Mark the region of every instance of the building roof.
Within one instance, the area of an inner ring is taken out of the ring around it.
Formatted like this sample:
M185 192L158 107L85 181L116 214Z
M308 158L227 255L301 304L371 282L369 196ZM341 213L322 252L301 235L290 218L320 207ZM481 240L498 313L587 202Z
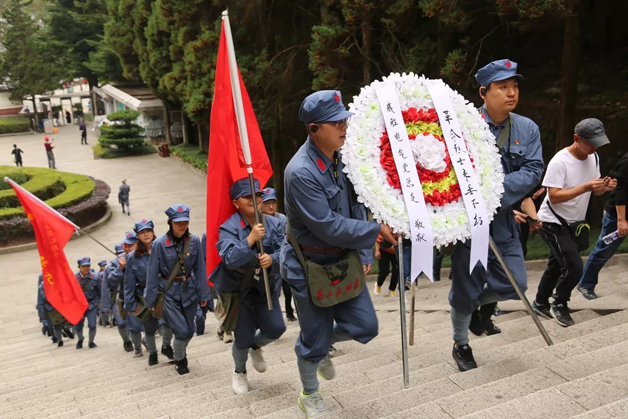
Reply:
M138 111L144 111L149 109L162 108L164 103L154 95L149 88L143 85L118 85L108 84L100 87L93 87L94 92L103 98L110 97L125 105L128 108Z

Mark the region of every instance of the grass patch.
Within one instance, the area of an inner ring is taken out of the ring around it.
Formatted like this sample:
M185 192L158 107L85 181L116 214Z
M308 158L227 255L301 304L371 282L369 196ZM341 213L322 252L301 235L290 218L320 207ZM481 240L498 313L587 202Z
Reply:
M170 148L170 152L174 155L178 157L185 162L192 165L196 168L205 172L207 172L208 153L202 151L195 145L184 144L180 144Z
M30 121L28 118L20 117L0 117L0 134L13 133L26 132L30 130Z
M94 190L96 184L89 177L81 175L42 168L21 168L17 169L9 166L0 166L0 178L7 176L11 178L17 178L21 175L30 178L20 186L42 199L54 209L67 208L89 198ZM25 214L13 189L0 191L0 204L0 219L8 219Z
M123 149L109 148L105 148L99 143L93 146L92 148L96 156L104 159L125 157L147 155L157 153L157 150L152 146L148 144L139 147L135 147Z

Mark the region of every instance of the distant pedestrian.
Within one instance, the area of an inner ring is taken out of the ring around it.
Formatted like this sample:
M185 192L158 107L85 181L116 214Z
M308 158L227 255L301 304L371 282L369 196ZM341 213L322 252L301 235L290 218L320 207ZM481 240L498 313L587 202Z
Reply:
M14 150L13 148L12 153L14 156L14 161L16 165L16 166L20 167L23 166L22 161L22 154L26 154L19 148L18 148L16 144L14 144Z
M379 235L375 244L375 257L378 261L379 274L374 289L374 295L380 295L382 286L384 283L390 271L390 267L392 266L392 274L388 291L391 296L396 297L396 289L399 277L399 265L394 246L388 241L384 239Z
M65 111L65 115L67 123L68 124L72 123L71 122L71 115L69 111Z
M80 121L79 128L79 129L81 133L81 144L83 144L87 145L87 130L86 125L84 119Z
M123 214L126 213L130 216L130 207L129 200L130 186L126 182L126 178L121 180L122 183L119 188L118 198L121 205ZM125 204L126 206L126 212L125 209Z
M44 138L45 142L45 146L48 162L49 168L54 169L56 169L54 153L53 152L54 147L52 144L54 141L54 139L50 140L48 136Z

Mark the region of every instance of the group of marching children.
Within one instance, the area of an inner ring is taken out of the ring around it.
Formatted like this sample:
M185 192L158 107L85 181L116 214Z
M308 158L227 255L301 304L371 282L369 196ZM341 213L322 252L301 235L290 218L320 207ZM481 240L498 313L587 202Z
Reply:
M200 239L188 231L190 208L180 203L167 209L169 231L156 239L153 221L144 219L135 223L133 230L126 233L123 241L115 246L115 258L109 262L102 260L96 273L91 267L91 260L88 256L78 259L77 282L86 298L88 306L82 319L73 327L46 300L42 276L39 277L38 300L37 306L43 334L51 336L54 343L63 346L63 337L78 338L76 348L82 350L84 341L83 326L87 318L89 332L88 348L98 347L95 341L97 325L117 327L123 343L123 350L134 353L134 357L143 357L143 344L148 352L148 365L158 364L157 332L162 336L161 354L174 361L177 372L183 374L188 373L186 347L194 333L203 333L196 328L204 323L205 307L213 305L205 271L205 258ZM203 322L198 319L199 312L203 315Z

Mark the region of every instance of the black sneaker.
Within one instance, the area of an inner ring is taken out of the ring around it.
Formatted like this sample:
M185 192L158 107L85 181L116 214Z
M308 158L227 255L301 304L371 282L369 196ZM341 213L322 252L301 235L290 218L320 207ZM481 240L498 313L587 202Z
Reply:
M482 317L479 311L480 310L474 310L472 314L471 321L469 325L469 329L473 334L477 336L481 336L484 332L484 323L482 319Z
M585 299L589 300L593 300L598 298L595 292L591 289L586 288L579 286L578 285L577 289L580 293L581 292Z
M174 355L172 346L168 345L169 346L162 346L161 351L161 353L169 359L174 359Z
M155 351L155 353L151 353L149 354L148 365L150 366L158 364L158 355Z
M293 322L297 321L297 318L293 315L295 314L288 314L286 317L289 322Z
M88 345L90 349L92 348L96 348L98 345L94 342L90 342Z
M534 301L533 300L532 307L534 311L537 315L547 319L551 319L553 318L552 314L550 310L550 305L548 304L542 304L538 303Z
M452 355L460 371L465 372L478 367L472 353L472 350L468 344L460 347L454 344L452 351Z
M123 346L126 352L132 352L134 350L132 342L130 340L125 342L124 342Z
M70 326L66 326L64 329L64 335L68 337L70 339L74 339L75 335Z
M175 361L175 368L178 374L181 375L188 374L189 372L187 359L185 356L183 359L179 361Z
M78 340L76 345L76 349L82 349L83 345L83 340Z
M558 324L564 327L571 326L575 324L573 320L570 315L570 311L566 303L559 304L552 304L551 309L551 313Z
M479 310L481 316L482 322L482 326L485 332L488 336L493 335L501 333L501 329L495 325L491 319L495 312L497 305L496 301L495 303L489 303L481 306Z
M57 344L58 347L62 347L64 344L65 343L61 340L59 340Z
M483 321L483 327L485 332L488 336L492 335L499 334L501 333L501 329L497 326L494 323L491 319L489 319Z

